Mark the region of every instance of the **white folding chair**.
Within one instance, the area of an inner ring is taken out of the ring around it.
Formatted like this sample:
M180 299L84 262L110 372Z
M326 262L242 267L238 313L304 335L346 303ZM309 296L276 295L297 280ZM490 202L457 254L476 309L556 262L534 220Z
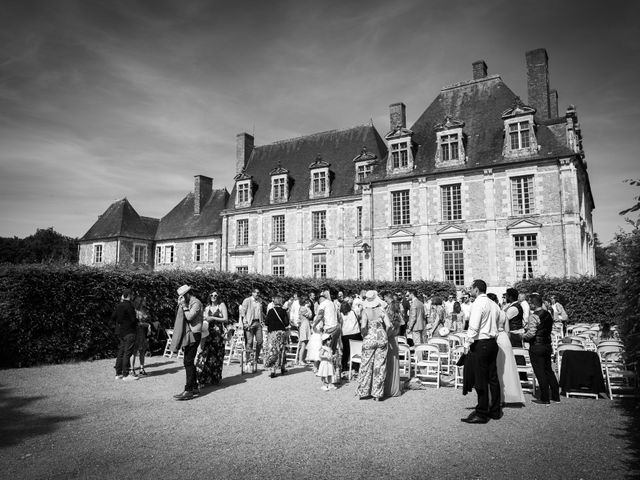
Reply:
M438 348L441 361L441 369L442 373L449 375L451 374L451 350L449 340L445 338L437 337L433 337L428 340L426 344L434 345Z
M636 370L625 364L622 355L622 351L612 351L604 354L605 360L605 374L609 396L612 401L615 398L632 398L638 396L638 378Z
M536 387L536 378L531 363L529 351L524 348L514 347L512 349L516 362L517 369L522 390L534 394Z
M163 357L172 358L173 354L174 354L171 349L172 338L173 334L173 329L165 329L167 336L167 340L163 354ZM184 357L184 351L181 346L177 354L177 359L180 359Z
M411 379L411 351L409 346L405 344L399 343L399 362L400 378L404 378Z
M349 343L350 347L349 366L349 381L352 377L352 364L354 363L361 364L362 360L361 355L362 357L362 348L363 342L361 341L349 339Z
M298 332L292 329L289 333L289 337L288 342L285 346L285 358L287 365L290 361L294 365L297 357L298 346L299 342L298 340L299 338Z
M440 351L436 345L428 344L415 346L414 357L414 365L415 377L419 379L421 383L436 386L436 388L440 388L440 376L441 364Z
M464 346L458 345L452 349L451 354L451 359L452 367L454 371L454 388L463 387L463 378L464 366L458 366L457 364L461 357L464 353Z
M226 365L230 365L232 360L236 360L242 364L243 364L244 353L245 349L244 338L244 334L243 330L241 326L237 326L232 337L228 343L228 355L226 355ZM224 348L227 350L227 347Z
M561 364L563 352L570 350L579 351L584 351L584 347L580 345L574 344L563 344L558 345L557 354L557 373L560 377L561 368Z
M406 345L408 344L406 336L397 336L397 341L399 345L402 344Z
M456 334L449 334L447 338L447 339L449 343L451 351L452 350L456 347L462 344L462 341L460 337Z

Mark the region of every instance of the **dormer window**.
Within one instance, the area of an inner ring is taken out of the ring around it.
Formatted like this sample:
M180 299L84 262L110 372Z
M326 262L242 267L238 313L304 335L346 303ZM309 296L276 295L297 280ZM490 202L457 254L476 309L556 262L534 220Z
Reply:
M435 126L438 148L437 146L435 162L437 167L446 167L463 165L466 161L466 157L464 143L464 136L463 132L464 122L452 118L447 116L443 122Z
M398 118L396 112L392 110L391 119L391 129L385 136L390 153L388 157L387 170L390 173L403 172L413 169L414 164L413 151L413 144L411 139L413 132L405 127L404 107L403 104L395 104L389 107L393 110L395 106L400 105L402 112Z
M321 156L319 154L316 160L309 167L311 176L310 180L309 199L329 197L330 193L330 181L329 168L330 164L322 160Z
M355 165L356 171L356 176L355 180L356 184L355 189L357 190L359 188L359 184L365 182L367 177L373 172L373 167L376 162L377 158L376 154L369 153L365 147L363 147L360 154L353 159Z
M504 122L505 134L503 150L504 157L511 157L530 156L536 154L539 150L535 133L534 115L536 110L531 107L524 105L520 99L516 97L512 106L501 115Z
M270 203L274 204L287 202L288 198L288 170L287 170L279 166L270 172L271 178L271 188Z
M236 196L235 207L237 208L250 207L252 200L252 188L251 190L252 182L251 177L243 173L242 173L235 176L236 184Z
M392 162L392 168L395 169L404 168L408 167L409 153L408 142L407 141L391 144Z

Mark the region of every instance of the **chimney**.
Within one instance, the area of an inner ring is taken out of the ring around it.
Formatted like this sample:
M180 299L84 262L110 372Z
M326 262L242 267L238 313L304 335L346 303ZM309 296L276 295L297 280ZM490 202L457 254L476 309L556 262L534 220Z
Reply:
M249 159L254 147L254 137L246 133L241 133L237 135L236 164L236 174L239 174L246 166L248 159Z
M472 63L473 69L473 80L477 80L482 79L487 77L487 65L484 60L478 60L478 61Z
M389 105L390 117L390 128L392 132L400 128L406 128L406 108L405 104L400 102Z
M550 118L558 118L559 114L558 109L558 94L557 90L553 89L551 90L550 91Z
M212 186L213 178L202 175L195 175L194 178L194 214L199 215L201 212L202 207L203 207L210 196L212 192Z
M549 119L551 114L548 63L548 55L544 48L538 49L526 52L527 74L528 103L531 107L535 108L540 119Z

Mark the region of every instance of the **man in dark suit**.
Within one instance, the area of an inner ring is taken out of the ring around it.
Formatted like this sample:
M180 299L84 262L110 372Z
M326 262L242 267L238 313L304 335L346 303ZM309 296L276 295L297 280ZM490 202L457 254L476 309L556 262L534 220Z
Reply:
M131 290L127 288L123 290L121 301L116 307L111 318L116 326L116 334L119 339L119 344L115 367L116 371L116 380L133 381L138 380L138 377L129 372L130 368L130 359L134 352L137 324L137 320L135 310L131 302Z

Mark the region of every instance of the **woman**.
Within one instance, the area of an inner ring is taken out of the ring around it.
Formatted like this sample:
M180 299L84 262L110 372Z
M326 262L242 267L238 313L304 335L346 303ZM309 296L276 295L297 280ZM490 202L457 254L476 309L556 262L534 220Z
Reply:
M350 354L350 340L356 340L361 341L362 337L360 333L360 327L356 313L353 309L353 302L350 300L345 300L341 305L340 311L342 318L342 363L341 367L343 372L347 372Z
M134 298L133 304L138 322L134 350L134 354L131 358L131 374L136 375L135 370L136 370L135 365L136 354L137 352L140 364L139 375L146 376L147 374L145 370L145 359L149 346L148 337L151 332L151 325L148 321L148 312L146 304L146 298L139 295Z
M304 299L301 303L298 312L298 318L299 322L298 331L299 335L298 342L298 349L297 353L296 364L300 366L307 366L306 357L306 353L307 345L311 336L311 321L313 316L311 303L308 299Z
M461 306L459 302L455 301L453 306L453 310L451 314L451 327L452 332L458 333L463 331L464 327L464 317L461 311Z
M391 293L384 297L387 302L386 313L391 322L391 327L387 328L388 346L386 364L386 374L384 388L384 396L387 397L401 396L399 361L399 349L397 339L401 323L401 312L399 303L394 300Z
M356 394L362 400L372 397L378 402L384 395L384 386L386 374L386 362L388 342L386 329L393 327L390 321L382 307L376 291L371 290L366 293L360 320L360 327L363 337L361 364Z
M430 322L431 322L430 327L431 337L445 337L449 334L448 330L443 336L440 332L440 328L445 327L446 313L443 304L442 298L438 296L433 296L431 305Z
M282 297L276 296L273 300L273 307L268 311L265 323L267 328L267 335L264 353L264 368L271 368L270 378L275 378L278 368L282 375L286 373L285 365L283 361L285 345L288 337L289 319L288 315L282 304Z
M497 343L499 348L497 359L497 370L502 396L502 404L525 404L524 395L521 386L517 367L513 353L511 342L509 338L509 325L504 311L500 311L500 315L498 319L498 330ZM490 293L486 295L497 304L498 300L497 295Z
M199 353L196 363L196 374L199 386L203 386L209 384L213 385L217 384L221 381L223 364L225 351L224 347L225 339L225 326L228 322L228 312L225 303L220 300L218 292L213 291L210 296L209 303L205 308L203 316L208 333L205 337L204 330L200 342Z

